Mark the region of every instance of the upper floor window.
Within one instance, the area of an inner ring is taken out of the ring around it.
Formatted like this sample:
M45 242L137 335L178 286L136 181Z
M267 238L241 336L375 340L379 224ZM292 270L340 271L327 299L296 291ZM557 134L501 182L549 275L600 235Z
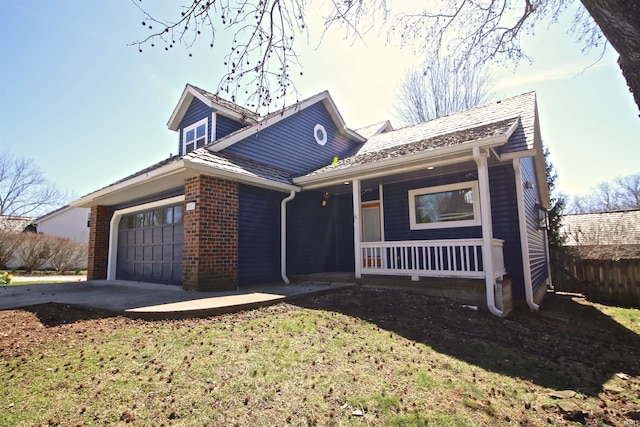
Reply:
M425 229L470 226L480 225L480 205L477 182L473 181L420 189L411 190L408 192L409 198L410 229Z
M183 129L183 149L184 155L192 151L197 148L200 148L204 146L208 143L207 136L208 119L205 118Z

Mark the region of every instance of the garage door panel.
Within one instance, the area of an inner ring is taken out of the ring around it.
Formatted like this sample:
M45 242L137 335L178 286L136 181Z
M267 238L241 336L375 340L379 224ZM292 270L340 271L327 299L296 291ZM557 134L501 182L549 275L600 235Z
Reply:
M183 224L176 224L173 228L173 241L176 242L182 243L183 241Z
M181 244L174 244L173 247L173 255L174 259L178 259L182 260L183 256L183 245Z
M143 260L146 262L150 262L153 261L153 246L150 246L146 245L142 248L144 248L144 256Z
M173 275L172 279L177 282L182 280L182 263L174 263L173 266Z
M162 243L170 243L174 241L174 227L172 226L166 226L162 228Z
M153 229L144 229L143 232L144 232L143 235L144 236L142 244L149 245L153 243Z
M152 243L155 244L162 244L163 242L163 227L159 226L161 227L154 228L152 231Z

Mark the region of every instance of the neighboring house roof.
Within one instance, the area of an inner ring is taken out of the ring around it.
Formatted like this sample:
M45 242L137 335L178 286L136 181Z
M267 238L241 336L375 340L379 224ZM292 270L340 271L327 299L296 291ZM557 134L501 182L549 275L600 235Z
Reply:
M361 128L357 129L355 132L367 139L376 134L393 131L394 130L389 120L377 123Z
M21 232L25 230L31 223L35 221L35 218L30 217L16 216L10 216L0 215L0 230L7 231L16 231Z
M567 236L566 246L577 246L582 245L586 246L609 245L640 245L640 209L633 210L580 214L571 214L563 216L560 231L561 234Z
M70 205L66 205L59 208L45 214L39 217L34 220L34 223L40 223L40 222L51 218L70 209L74 209Z

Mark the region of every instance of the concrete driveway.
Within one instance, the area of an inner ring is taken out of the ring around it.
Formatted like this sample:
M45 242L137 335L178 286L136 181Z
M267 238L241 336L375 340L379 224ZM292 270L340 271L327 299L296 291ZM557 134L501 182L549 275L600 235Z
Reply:
M353 283L308 281L289 284L269 284L225 292L205 292L185 291L176 286L137 282L97 280L93 281L47 284L21 285L0 287L0 309L5 310L52 302L96 308L144 317L179 317L211 314L243 310L271 304L312 294L353 286Z

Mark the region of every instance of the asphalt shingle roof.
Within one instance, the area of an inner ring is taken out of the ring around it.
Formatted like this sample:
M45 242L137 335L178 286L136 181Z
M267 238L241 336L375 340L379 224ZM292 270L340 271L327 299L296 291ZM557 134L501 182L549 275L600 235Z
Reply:
M14 216L10 216L0 215L0 230L5 231L10 231L21 232L37 218L30 217Z
M218 96L196 86L189 84L189 85L203 96L208 99L214 103L237 113L243 116L251 119L258 120L260 115L246 108L240 106L230 101L224 99Z
M355 166L364 165L417 153L453 146L475 141L482 139L506 134L507 132L519 119L513 118L472 128L430 137L412 142L401 144L378 145L379 149L374 151L365 148L368 143L355 155L344 159L339 159L337 163L329 165L306 174L305 176L313 176L336 170L344 169Z
M200 148L184 156L184 160L199 163L217 169L254 178L261 178L284 184L291 184L291 172L286 171L263 163L241 157L230 153L216 152L211 152L204 148Z
M640 209L635 210L630 210L609 212L565 215L562 219L562 224L560 232L568 237L565 244L569 246L584 245L640 245Z
M360 154L373 152L432 138L436 136L453 133L516 117L520 117L520 124L501 152L516 151L533 148L536 107L536 101L535 92L529 92L521 95L481 106L415 125L380 134L372 135L360 151Z
M386 130L388 132L393 131L393 129L390 122L388 120L380 122L374 124L357 129L355 132L364 137L368 139L374 135L381 133Z

